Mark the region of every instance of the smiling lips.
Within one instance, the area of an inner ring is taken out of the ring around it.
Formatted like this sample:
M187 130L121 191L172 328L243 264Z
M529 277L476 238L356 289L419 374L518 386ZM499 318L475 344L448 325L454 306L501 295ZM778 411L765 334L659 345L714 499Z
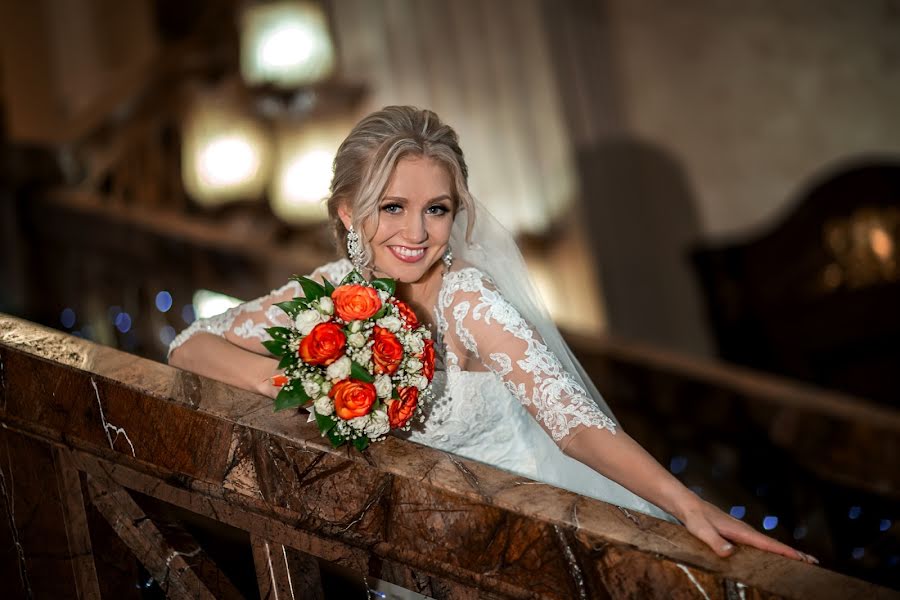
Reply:
M396 257L400 260L407 263L415 263L422 259L425 253L425 248L412 248L401 246L389 246L389 248Z

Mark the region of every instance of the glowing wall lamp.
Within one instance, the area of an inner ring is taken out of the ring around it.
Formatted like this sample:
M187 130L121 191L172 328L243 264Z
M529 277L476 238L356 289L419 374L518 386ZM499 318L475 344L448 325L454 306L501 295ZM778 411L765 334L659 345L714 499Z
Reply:
M190 196L202 205L213 206L235 200L261 198L271 170L271 146L266 129L255 120L236 107L226 103L201 100L195 103L186 117L182 133L182 174L186 190Z
M333 72L335 63L335 52L329 32L327 19L321 7L317 3L309 1L279 1L251 4L244 9L241 16L241 71L243 79L250 85L267 84L287 88L311 84L326 78Z
M277 217L290 224L297 224L321 221L327 217L327 209L322 200L328 195L334 157L343 138L351 128L342 119L322 121L318 120L305 122L301 125L286 126L278 131L276 145L276 165L270 194L272 211Z

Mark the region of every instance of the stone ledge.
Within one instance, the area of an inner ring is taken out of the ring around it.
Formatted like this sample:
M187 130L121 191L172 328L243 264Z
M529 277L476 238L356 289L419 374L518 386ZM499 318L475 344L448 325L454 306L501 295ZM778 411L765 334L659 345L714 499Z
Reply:
M361 453L351 449L334 450L301 415L273 414L268 398L0 314L0 413L5 435L20 435L73 450L74 460L84 473L102 473L118 483L227 522L220 511L232 510L233 525L360 571L371 571L372 557L404 565L467 588L504 597L693 597L896 598L895 592L819 568L744 547L728 560L718 559L682 528L393 437Z

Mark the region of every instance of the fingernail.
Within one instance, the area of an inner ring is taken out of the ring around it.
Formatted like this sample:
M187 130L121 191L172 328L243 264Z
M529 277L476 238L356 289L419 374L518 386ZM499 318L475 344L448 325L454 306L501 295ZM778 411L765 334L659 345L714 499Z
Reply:
M734 547L731 543L726 543L721 546L721 550L725 552L730 552Z

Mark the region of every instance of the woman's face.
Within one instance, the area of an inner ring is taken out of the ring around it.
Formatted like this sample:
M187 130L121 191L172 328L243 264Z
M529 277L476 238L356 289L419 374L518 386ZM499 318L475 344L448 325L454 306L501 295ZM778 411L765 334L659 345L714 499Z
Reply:
M376 270L403 283L414 283L422 280L442 257L448 244L454 217L454 206L450 176L442 164L428 157L407 157L399 160L379 204L377 226L374 219L364 227L363 235L370 240Z

